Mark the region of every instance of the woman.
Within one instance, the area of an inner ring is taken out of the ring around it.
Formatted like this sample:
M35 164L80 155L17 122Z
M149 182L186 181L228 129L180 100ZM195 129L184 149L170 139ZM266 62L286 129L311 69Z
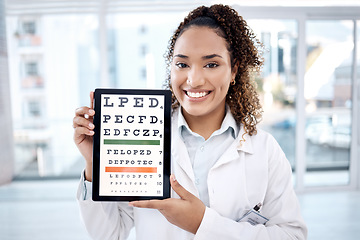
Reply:
M172 190L172 198L163 200L140 201L127 203L105 202L92 202L91 195L92 155L91 157L93 128L92 117L95 113L91 106L78 108L73 121L75 129L74 138L75 142L86 161L86 167L79 188L78 197L81 213L88 231L93 239L126 239L131 228L135 225L137 239L283 239L306 239L307 232L291 182L291 168L283 152L272 136L256 128L262 112L256 91L251 80L252 72L260 69L262 62L256 47L256 39L244 20L232 8L222 5L214 5L210 7L200 7L190 12L172 36L168 49L167 61L170 69L167 84L173 93L172 146L172 175L170 179ZM254 225L241 221L241 217L259 203L262 204L261 214L270 220L266 223Z

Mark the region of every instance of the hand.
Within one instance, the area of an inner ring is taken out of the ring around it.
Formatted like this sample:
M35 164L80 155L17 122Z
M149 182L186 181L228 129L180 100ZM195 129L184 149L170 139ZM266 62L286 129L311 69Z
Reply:
M94 92L90 92L90 107L86 107L86 106L75 109L75 117L73 118L74 136L74 141L80 152L85 159L86 160L85 175L86 180L92 181L92 153L94 129L93 120L93 116L95 115L95 111L93 109Z
M179 184L173 175L171 175L170 180L171 185L173 190L180 196L180 199L171 198L163 200L134 201L129 203L130 206L141 208L148 208L155 209L159 210L168 221L173 224L181 228L194 234L196 233L200 225L204 215L206 208L202 201L195 196L189 192Z

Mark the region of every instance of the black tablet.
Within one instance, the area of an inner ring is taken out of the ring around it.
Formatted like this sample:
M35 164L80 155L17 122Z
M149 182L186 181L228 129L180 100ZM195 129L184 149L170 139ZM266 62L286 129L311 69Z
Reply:
M170 174L171 140L171 92L167 90L108 89L96 89L94 96L94 107L95 113L94 120L95 130L93 148L93 183L92 200L97 201L127 201L170 198L170 184L169 180Z

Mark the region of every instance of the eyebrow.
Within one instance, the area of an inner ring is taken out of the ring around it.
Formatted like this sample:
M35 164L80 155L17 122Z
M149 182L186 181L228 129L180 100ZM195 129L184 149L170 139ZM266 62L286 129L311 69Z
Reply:
M212 55L208 55L201 57L204 59L211 59L217 57L221 58L223 57L217 54L210 54Z
M216 57L223 58L223 57L217 54L212 54L204 56L203 55L202 59L207 60L207 59L211 59ZM182 54L178 54L174 56L174 58L177 57L186 59L190 58L187 56Z
M186 58L184 59L190 58L188 56L180 54L178 54L174 56L174 58L177 57L182 58Z

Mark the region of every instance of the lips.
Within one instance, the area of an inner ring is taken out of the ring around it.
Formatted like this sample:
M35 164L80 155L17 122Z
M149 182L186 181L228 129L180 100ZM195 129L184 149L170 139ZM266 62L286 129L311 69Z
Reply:
M193 98L201 98L206 96L211 92L209 91L200 91L196 92L192 91L185 91L185 94L190 97Z

